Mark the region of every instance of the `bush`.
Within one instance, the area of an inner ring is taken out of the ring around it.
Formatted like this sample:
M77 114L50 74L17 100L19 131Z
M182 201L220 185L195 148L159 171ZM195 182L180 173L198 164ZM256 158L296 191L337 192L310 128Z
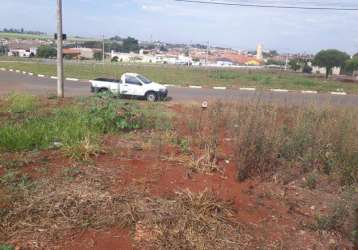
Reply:
M56 48L47 45L43 45L39 47L37 51L37 56L41 58L52 58L57 57L57 52Z

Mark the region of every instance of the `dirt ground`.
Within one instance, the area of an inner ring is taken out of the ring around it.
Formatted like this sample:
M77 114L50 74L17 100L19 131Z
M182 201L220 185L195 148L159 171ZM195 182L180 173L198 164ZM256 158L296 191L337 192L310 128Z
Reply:
M181 190L189 190L194 193L199 193L206 190L218 197L231 203L234 210L234 221L240 225L240 232L244 237L245 241L244 246L236 249L355 249L347 236L338 232L315 231L309 227L317 214L327 212L329 205L336 197L335 188L329 185L329 180L322 178L320 188L312 191L302 186L302 178L293 180L284 184L273 177L269 179L256 178L241 182L236 181L237 169L233 149L233 142L223 134L220 136L219 153L216 164L219 170L211 172L192 171L188 166L191 156L183 153L179 146L164 142L158 145L149 141L156 137L150 132L136 131L127 136L109 135L103 139L103 152L94 158L88 163L78 163L64 157L55 150L50 150L24 155L27 160L20 170L35 179L60 174L66 167L75 165L82 169L89 165L101 170L110 178L109 187L112 194L120 194L129 187L141 192L148 193L153 197L168 197ZM136 231L130 228L112 227L106 227L98 229L83 229L67 232L64 237L49 245L47 249L93 249L97 250L132 249L142 249L135 238ZM36 248L34 242L25 242L20 238L13 238L9 242L21 249ZM179 119L179 126L175 129L177 133L184 135L189 131ZM169 109L179 114L186 110L179 105L170 105ZM0 167L0 176L4 174L4 170ZM0 188L0 197L6 197L2 193Z

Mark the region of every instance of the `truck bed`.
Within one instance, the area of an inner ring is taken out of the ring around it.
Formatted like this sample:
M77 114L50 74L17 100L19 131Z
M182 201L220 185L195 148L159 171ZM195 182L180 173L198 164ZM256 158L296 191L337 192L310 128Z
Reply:
M94 81L105 82L110 82L114 83L112 82L117 83L122 83L122 81L117 79L105 78L98 78L94 79Z

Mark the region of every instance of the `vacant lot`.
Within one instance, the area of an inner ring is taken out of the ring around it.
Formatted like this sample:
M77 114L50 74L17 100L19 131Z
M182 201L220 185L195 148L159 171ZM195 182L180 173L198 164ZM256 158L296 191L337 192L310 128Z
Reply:
M218 69L196 68L181 66L159 65L144 65L136 64L130 65L112 64L108 64L104 66L99 64L80 64L73 63L65 65L65 76L83 79L93 79L99 77L104 77L119 78L124 72L132 72L144 74L153 80L161 83L179 85L225 86L238 88L239 87L255 87L263 89L282 88L293 90L315 90L324 92L331 91L337 91L337 89L342 89L349 93L358 93L358 84L337 82L332 80L328 81L324 81L324 79L311 76L307 76L279 71L250 70L238 69ZM50 76L56 75L56 66L52 64L47 64L36 62L15 62L0 62L0 67L17 69L38 74L44 74Z
M186 106L175 104L156 104L117 100L104 96L59 100L12 94L0 100L0 248L9 249L16 247L27 249L238 249L353 249L358 240L358 186L358 109L314 108L282 108L258 104L233 104L211 103L205 111L197 106Z

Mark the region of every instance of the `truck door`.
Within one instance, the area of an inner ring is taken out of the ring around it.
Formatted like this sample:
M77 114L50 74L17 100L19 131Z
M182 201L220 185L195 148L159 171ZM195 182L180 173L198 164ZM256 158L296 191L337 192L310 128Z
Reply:
M140 95L141 90L142 88L142 84L139 79L134 76L125 76L125 82L122 83L120 87L120 91L122 95Z
M117 82L118 81L113 81L110 85L110 90L113 94L118 95L120 92L120 85L119 81Z

